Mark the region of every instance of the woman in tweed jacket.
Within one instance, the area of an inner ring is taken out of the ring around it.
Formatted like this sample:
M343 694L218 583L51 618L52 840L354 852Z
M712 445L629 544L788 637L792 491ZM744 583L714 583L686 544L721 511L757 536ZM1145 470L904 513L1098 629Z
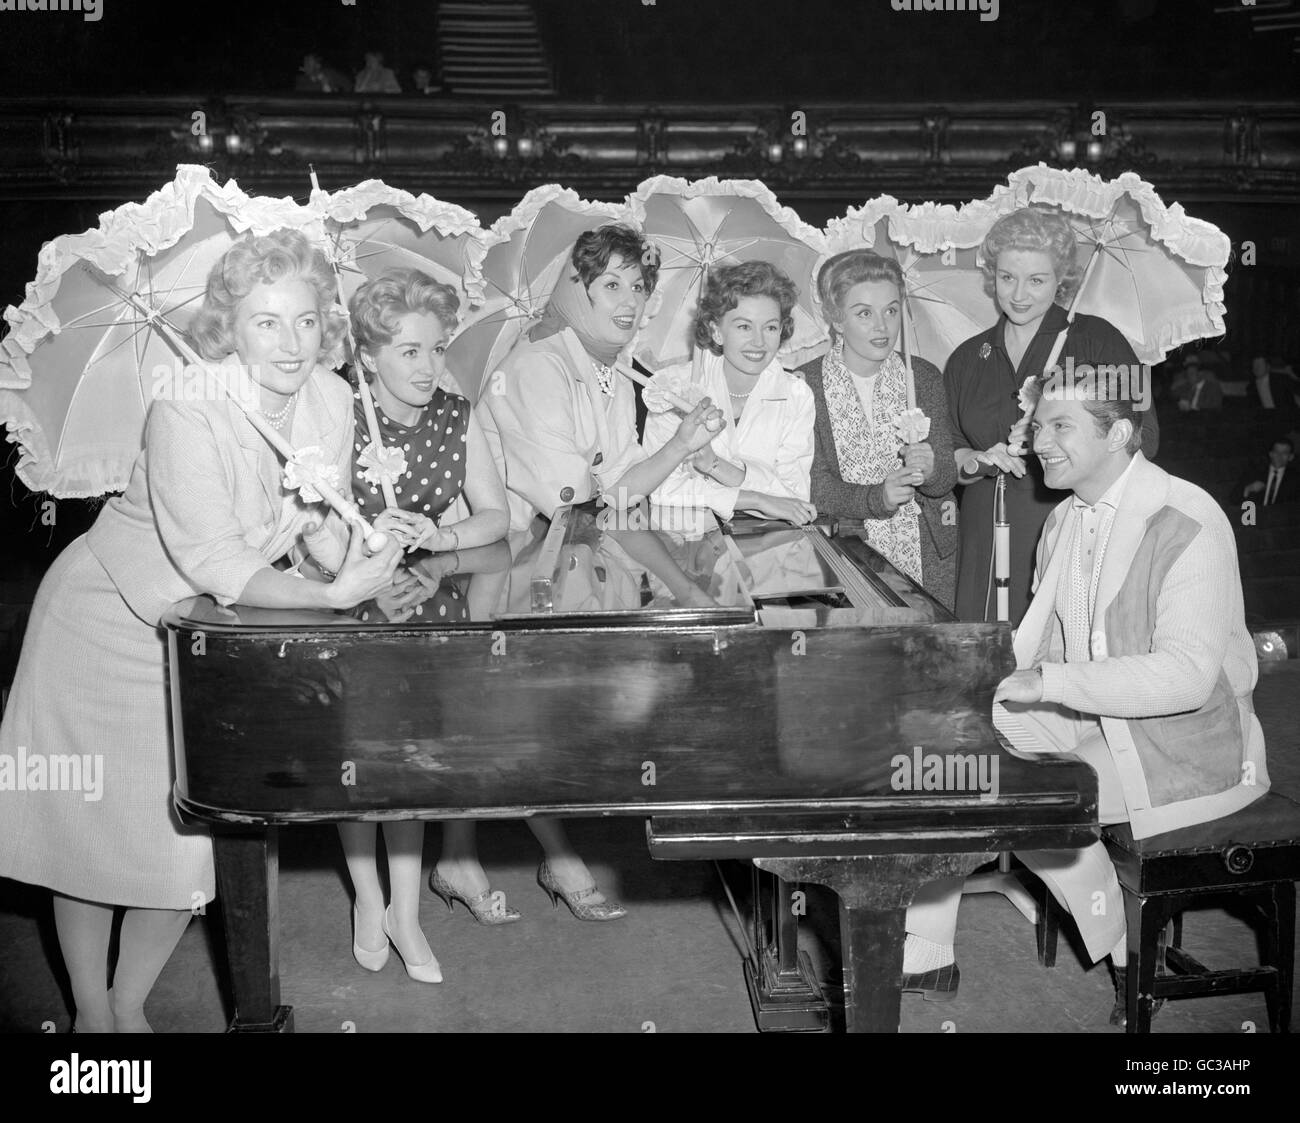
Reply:
M922 358L912 357L916 404L931 421L928 441L901 448L893 422L905 404L905 366L895 349L900 334L904 280L897 262L864 250L842 253L828 260L818 274L819 296L834 338L829 353L800 368L816 404L815 443L810 496L819 512L863 520L869 544L951 610L954 601L958 536L954 496L955 471L945 389L940 371Z
M289 608L351 608L390 586L401 551L396 540L368 559L355 532L345 558L337 543L330 552L333 584L305 580L272 567L305 532L324 551L326 535L311 533L322 513L282 485L279 457L233 401L217 393L152 403L144 443L124 495L108 501L89 533L73 542L56 560L38 589L0 736L0 757L74 755L99 778L94 791L0 787L0 875L53 889L55 926L74 995L76 1028L93 1032L149 1031L143 1004L192 915L216 894L208 831L179 824L173 806L165 639L159 620L172 602L207 593L220 603ZM343 330L327 313L335 286L328 264L300 233L279 231L236 243L214 267L192 333L205 359L218 360L236 354L253 382L246 388L268 421L298 448L317 445L348 479L353 430L348 384L317 363ZM106 982L114 910L125 905L112 990Z

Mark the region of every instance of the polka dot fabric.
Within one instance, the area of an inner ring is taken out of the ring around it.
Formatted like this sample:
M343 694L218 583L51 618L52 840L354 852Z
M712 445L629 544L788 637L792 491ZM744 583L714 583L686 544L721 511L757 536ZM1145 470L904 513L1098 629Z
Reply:
M413 426L403 426L389 419L375 403L384 445L403 449L408 469L393 487L400 507L426 516L437 522L464 488L470 403L465 398L438 388L420 420ZM354 390L354 471L352 485L354 499L367 518L373 518L386 507L380 488L364 479L363 471L355 462L371 440L359 391ZM468 606L455 582L446 578L433 596L417 606L406 623L452 623L468 621ZM376 615L373 605L365 605L358 615L364 623Z
M392 422L376 404L384 446L402 448L408 468L394 486L398 504L402 509L425 515L437 522L440 516L461 493L465 479L466 449L470 404L464 397L448 393L439 386L419 422L409 427ZM366 518L372 518L383 510L385 505L380 487L364 480L362 467L354 464L370 440L359 391L354 391L354 458L353 495Z

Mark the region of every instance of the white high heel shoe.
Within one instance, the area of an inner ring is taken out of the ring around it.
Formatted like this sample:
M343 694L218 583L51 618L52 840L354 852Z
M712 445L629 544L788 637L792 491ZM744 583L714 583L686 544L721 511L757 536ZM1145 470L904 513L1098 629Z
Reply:
M406 960L401 949L396 943L393 937L389 922L391 911L391 905L386 908L383 923L383 930L397 952L402 961L408 975L414 981L426 983L441 983L443 979L439 963L431 951L429 961L420 965L413 965Z
M358 964L368 971L377 972L383 969L389 959L389 945L387 940L381 949L374 951L363 948L356 942L357 920L357 909L354 904L353 915L354 936L353 949L353 955ZM387 937L386 925L385 927L385 936Z

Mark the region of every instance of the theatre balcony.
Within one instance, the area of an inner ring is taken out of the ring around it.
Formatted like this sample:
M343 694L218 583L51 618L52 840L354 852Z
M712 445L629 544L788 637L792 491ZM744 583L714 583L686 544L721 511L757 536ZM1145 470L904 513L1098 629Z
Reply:
M534 184L559 181L590 197L620 197L650 174L760 178L787 200L819 200L842 207L885 191L907 199L962 200L985 195L1013 169L1038 162L1082 167L1107 177L1131 170L1158 184L1166 200L1280 203L1300 199L1300 108L1292 101L1137 101L1098 105L1057 101L928 103L802 102L798 106L764 103L502 101L355 96L172 96L0 98L0 146L8 156L0 177L0 200L120 200L154 190L182 162L209 164L220 178L235 177L246 190L306 195L309 164L329 188L371 177L466 203L513 200Z

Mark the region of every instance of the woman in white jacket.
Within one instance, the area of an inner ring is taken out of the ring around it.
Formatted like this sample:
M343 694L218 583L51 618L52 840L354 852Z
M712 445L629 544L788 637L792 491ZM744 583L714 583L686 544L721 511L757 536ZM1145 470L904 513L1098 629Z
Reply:
M710 274L694 320L694 343L702 354L701 379L691 390L726 406L732 422L707 446L678 466L652 495L653 503L669 506L709 507L723 519L743 510L802 526L817 515L810 498L810 476L814 445L815 400L800 376L784 371L776 353L792 332L797 290L789 276L767 262L757 261L718 268ZM650 455L669 442L680 420L652 387L645 395L649 410L642 447ZM692 363L660 370L653 383L679 391L691 383Z

